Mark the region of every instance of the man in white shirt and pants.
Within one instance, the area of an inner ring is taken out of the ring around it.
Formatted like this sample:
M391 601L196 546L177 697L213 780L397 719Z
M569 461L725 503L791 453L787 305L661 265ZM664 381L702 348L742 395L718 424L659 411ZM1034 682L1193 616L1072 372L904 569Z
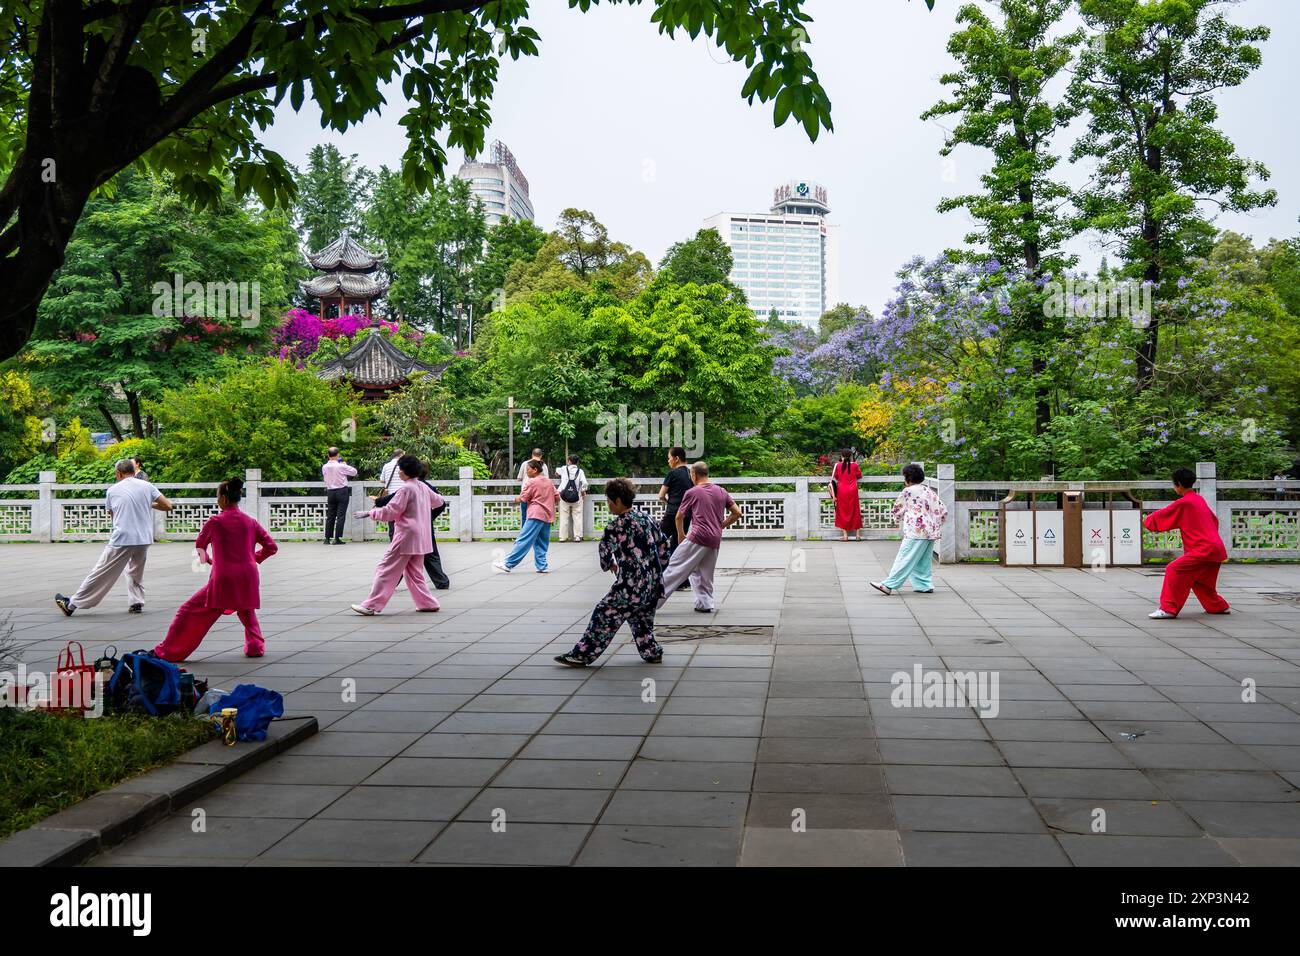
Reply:
M135 479L136 470L132 459L122 459L115 463L116 483L106 491L106 500L113 527L108 543L96 564L72 597L56 594L55 603L68 617L78 608L93 608L103 600L125 569L127 582L130 613L142 613L144 602L143 574L148 547L154 542L153 510L168 511L174 507L151 482Z
M559 541L566 541L571 537L576 542L581 542L583 534L583 512L585 495L588 488L588 482L584 472L578 465L578 455L570 454L567 459L568 463L557 470L558 491L559 529ZM573 495L577 496L571 501L566 499L566 494Z

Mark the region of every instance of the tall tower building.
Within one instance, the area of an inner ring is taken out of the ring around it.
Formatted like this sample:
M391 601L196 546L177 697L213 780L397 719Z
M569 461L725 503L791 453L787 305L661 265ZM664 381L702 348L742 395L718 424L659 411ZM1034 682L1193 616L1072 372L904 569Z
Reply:
M774 308L780 318L815 325L823 313L837 303L839 266L838 227L825 222L830 210L825 187L811 181L793 180L775 188L772 207L768 213L719 213L705 220L705 226L716 229L733 253L732 281L744 291L757 317L766 318Z
M509 149L500 140L491 142L488 155L484 160L466 159L456 175L470 184L471 191L483 202L488 226L494 226L506 218L534 220L534 212L529 193L529 184Z

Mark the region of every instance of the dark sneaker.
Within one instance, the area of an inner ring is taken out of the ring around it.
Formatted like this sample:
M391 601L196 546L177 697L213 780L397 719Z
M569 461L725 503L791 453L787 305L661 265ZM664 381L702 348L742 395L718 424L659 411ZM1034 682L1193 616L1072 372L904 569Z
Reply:
M676 591L691 591L691 586L688 582L684 582L676 588Z
M694 610L699 613L707 613L711 614L715 612L713 608L707 608L695 607Z
M55 603L66 616L70 616L75 612L75 607L71 602L70 598L61 594L56 594Z
M644 663L657 664L662 663L663 657L662 650L653 656L643 658Z
M588 662L581 659L570 653L554 657L555 662L571 667L584 667L588 666Z
M333 544L332 540L327 538L323 542L323 544L328 546Z
M342 539L335 539L333 543L336 545L344 545L348 542Z
M143 604L137 603L129 606L128 613L134 614L138 614L142 613L143 609Z

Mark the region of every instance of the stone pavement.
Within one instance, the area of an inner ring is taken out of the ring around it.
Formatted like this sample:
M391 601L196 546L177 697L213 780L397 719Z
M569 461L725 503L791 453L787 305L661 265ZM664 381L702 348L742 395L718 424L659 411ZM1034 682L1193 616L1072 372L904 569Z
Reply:
M552 545L552 574L492 573L493 543L441 545L453 583L439 614L417 614L403 588L383 616L362 619L347 608L366 594L381 544L289 543L262 569L266 658L245 660L236 619L223 617L189 666L220 688L250 681L284 693L287 714L314 714L322 733L200 800L207 833L192 833L190 807L93 861L95 865L463 864L1255 865L1300 864L1300 565L1232 565L1219 578L1234 614L1208 617L1193 603L1178 621L1148 621L1160 585L1159 569L1039 570L966 565L937 567L935 594L884 597L866 586L891 561L898 544L732 540L721 549L717 615L694 614L688 594L675 595L657 623L694 629L668 644L663 665L643 665L624 630L598 667L572 671L550 659L571 646L610 579L597 569L594 543ZM71 593L101 548L92 544L0 545L0 578L27 664L48 668L66 639L79 639L94 657L110 642L125 650L155 645L178 603L199 586L187 544L156 545L149 558L146 613L128 617L123 584L100 608L65 619L51 603L55 589ZM982 718L973 706L894 708L890 676L921 667L998 675L998 715ZM700 637L700 627L754 625L739 634ZM1257 682L1257 702L1241 701L1246 677Z

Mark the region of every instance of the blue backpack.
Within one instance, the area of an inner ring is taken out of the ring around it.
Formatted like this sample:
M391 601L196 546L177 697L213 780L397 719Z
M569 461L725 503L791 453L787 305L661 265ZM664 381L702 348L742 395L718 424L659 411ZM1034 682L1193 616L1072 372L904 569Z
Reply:
M181 702L180 685L180 670L178 666L154 656L149 651L139 650L122 655L108 684L108 695L116 710L124 712L141 712L153 716L163 716L177 710Z

